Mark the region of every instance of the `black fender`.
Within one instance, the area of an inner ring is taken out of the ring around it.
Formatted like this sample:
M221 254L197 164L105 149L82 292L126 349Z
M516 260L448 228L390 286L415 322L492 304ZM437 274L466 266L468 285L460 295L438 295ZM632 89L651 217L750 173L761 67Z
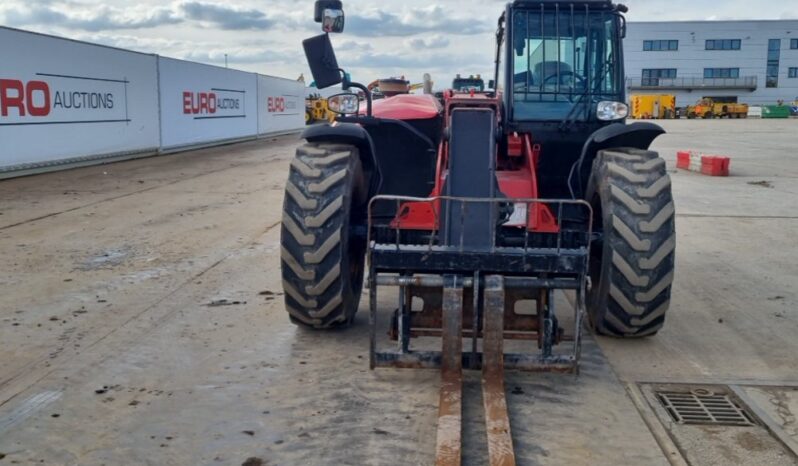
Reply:
M591 172L594 159L599 151L612 148L629 147L645 150L649 148L655 139L666 132L662 127L656 124L647 122L639 122L628 125L621 123L615 123L604 127L592 133L584 145L580 156L575 165L569 178L569 183L575 198L583 198L585 194L586 184Z
M362 165L365 173L370 174L369 193L369 198L375 195L379 190L382 180L382 176L376 156L373 140L365 129L359 124L338 122L334 125L328 124L313 125L304 130L301 137L309 142L316 143L326 143L349 144L356 146L359 150Z

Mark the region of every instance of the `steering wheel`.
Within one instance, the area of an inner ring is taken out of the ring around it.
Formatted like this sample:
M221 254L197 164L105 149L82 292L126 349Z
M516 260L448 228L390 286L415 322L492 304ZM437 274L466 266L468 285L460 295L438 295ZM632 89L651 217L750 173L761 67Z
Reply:
M543 81L543 85L545 86L549 84L549 81L559 79L560 86L561 85L565 84L562 79L569 76L573 78L574 84L584 87L586 80L585 78L570 71L563 71L558 74L553 74L546 77Z

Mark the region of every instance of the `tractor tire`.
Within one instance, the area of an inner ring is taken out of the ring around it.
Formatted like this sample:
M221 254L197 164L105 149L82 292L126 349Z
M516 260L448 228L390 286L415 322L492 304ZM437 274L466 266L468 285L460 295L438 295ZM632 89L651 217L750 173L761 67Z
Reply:
M629 148L600 151L595 159L587 191L587 199L594 208L594 230L604 231L602 240L595 242L591 249L590 273L592 286L587 297L587 308L593 327L599 334L623 338L638 338L654 335L663 327L670 300L675 264L675 211L670 180L664 160L655 152Z
M359 304L363 283L366 239L351 234L350 226L353 220L364 215L367 198L367 186L357 148L348 144L313 144L301 145L292 161L284 201L281 236L281 267L286 309L293 323L317 329L325 329L349 325L354 318Z

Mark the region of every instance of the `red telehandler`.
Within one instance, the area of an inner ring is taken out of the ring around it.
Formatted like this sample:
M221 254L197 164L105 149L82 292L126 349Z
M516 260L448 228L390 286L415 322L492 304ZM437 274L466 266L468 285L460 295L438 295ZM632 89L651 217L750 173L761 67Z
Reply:
M354 92L330 97L330 108L340 115L334 124L309 127L302 136L307 142L296 151L286 189L282 234L282 269L286 308L293 322L319 330L351 324L359 305L365 276L369 293L370 367L441 368L442 375L437 450L438 465L460 464L462 369L482 370L490 465L515 464L503 382L503 368L533 371L577 372L585 315L597 333L622 338L650 337L663 327L670 300L675 254L675 210L664 160L648 148L664 130L653 123L626 124L622 39L626 32L625 7L606 0L517 0L507 5L497 24L494 80L486 92L445 91L443 105L430 95L400 95L373 102L367 87L350 81L336 59L328 33L343 32L345 20L341 0L317 0L316 19L326 32L302 43L319 89L342 83L344 89L359 89L366 98L363 106ZM398 305L387 326L396 349L379 348L377 294L382 287L398 287ZM555 291L564 289L572 304L572 313L555 311ZM442 339L442 351L415 348L410 343L431 337ZM512 345L529 351L504 352L505 340L519 340ZM525 312L519 304L534 302Z

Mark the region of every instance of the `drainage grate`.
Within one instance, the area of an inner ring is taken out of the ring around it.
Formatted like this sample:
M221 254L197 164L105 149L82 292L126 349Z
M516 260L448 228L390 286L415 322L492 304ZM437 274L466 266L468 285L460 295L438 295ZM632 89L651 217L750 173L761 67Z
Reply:
M751 426L756 425L751 415L735 401L726 394L717 394L710 391L701 389L687 393L667 392L656 392L657 398L675 422L682 424L688 424L734 426Z

